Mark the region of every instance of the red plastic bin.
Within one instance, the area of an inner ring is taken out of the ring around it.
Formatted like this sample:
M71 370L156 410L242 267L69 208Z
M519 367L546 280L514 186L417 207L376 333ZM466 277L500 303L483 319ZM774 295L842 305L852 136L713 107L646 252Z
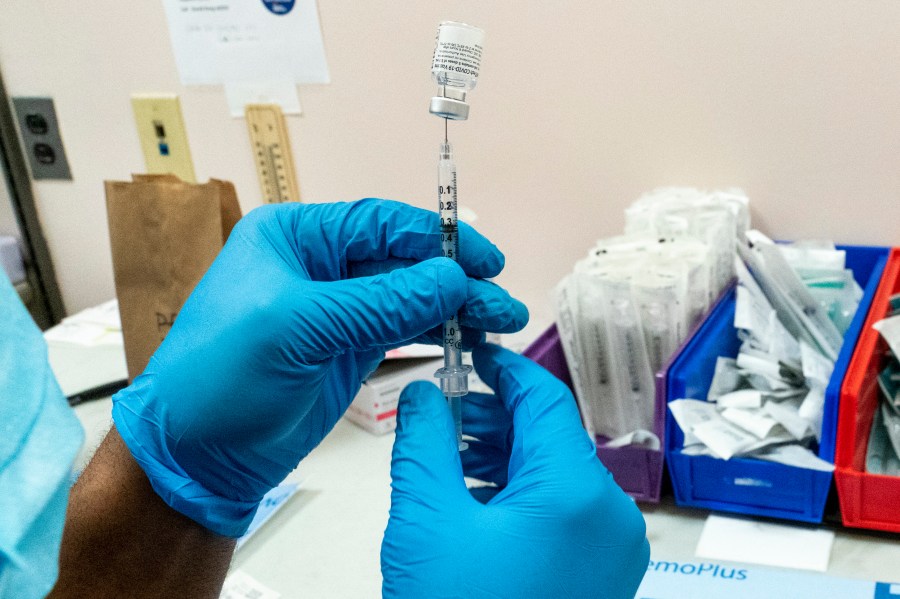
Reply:
M874 414L881 397L876 377L890 351L886 343L871 325L887 316L890 296L900 291L900 248L893 248L851 361L841 390L835 462L835 477L842 519L845 526L894 532L900 532L900 477L868 473L865 469L866 453Z

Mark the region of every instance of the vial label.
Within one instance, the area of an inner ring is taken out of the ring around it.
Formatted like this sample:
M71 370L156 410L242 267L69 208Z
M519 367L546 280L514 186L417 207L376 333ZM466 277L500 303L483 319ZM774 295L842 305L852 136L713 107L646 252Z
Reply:
M471 79L471 87L479 74L484 34L482 30L467 25L446 23L439 25L432 65L432 73L446 72L464 79Z

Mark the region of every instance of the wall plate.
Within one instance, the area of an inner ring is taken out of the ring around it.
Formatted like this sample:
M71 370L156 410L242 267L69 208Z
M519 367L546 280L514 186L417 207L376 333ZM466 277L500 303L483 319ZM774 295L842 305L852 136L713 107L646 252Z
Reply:
M175 174L184 181L194 183L196 179L179 100L176 94L134 94L131 101L148 174Z
M58 123L52 98L46 97L13 97L12 101L16 114L16 118L33 179L54 179L71 180L72 178L59 131Z

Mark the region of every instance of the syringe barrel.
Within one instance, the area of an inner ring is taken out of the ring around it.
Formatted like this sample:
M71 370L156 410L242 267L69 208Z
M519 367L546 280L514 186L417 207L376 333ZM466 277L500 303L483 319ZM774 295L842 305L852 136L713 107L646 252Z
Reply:
M458 315L454 315L443 324L444 347L444 363L447 368L458 368L462 366L461 351L461 335L458 324Z
M439 221L442 256L457 261L459 248L458 233L458 216L456 178L456 169L452 153L452 147L448 142L441 143L439 158ZM454 315L444 323L443 332L444 367L438 370L435 376L440 379L442 392L448 397L458 397L468 393L467 377L472 367L463 364L461 356L462 336L459 324L458 315Z
M441 236L441 248L443 256L456 260L458 255L458 214L456 168L452 155L452 146L448 143L443 143L440 150L439 171L439 224Z

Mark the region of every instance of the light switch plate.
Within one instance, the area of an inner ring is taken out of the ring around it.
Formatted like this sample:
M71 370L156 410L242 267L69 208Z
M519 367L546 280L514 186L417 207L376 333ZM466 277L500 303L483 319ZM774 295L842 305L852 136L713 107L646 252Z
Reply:
M142 149L145 159L147 174L174 174L186 182L196 182L195 175L179 100L176 94L134 94L132 98L132 105Z
M71 180L72 178L62 142L52 97L14 97L12 100L25 151L27 155L33 179L56 179Z

